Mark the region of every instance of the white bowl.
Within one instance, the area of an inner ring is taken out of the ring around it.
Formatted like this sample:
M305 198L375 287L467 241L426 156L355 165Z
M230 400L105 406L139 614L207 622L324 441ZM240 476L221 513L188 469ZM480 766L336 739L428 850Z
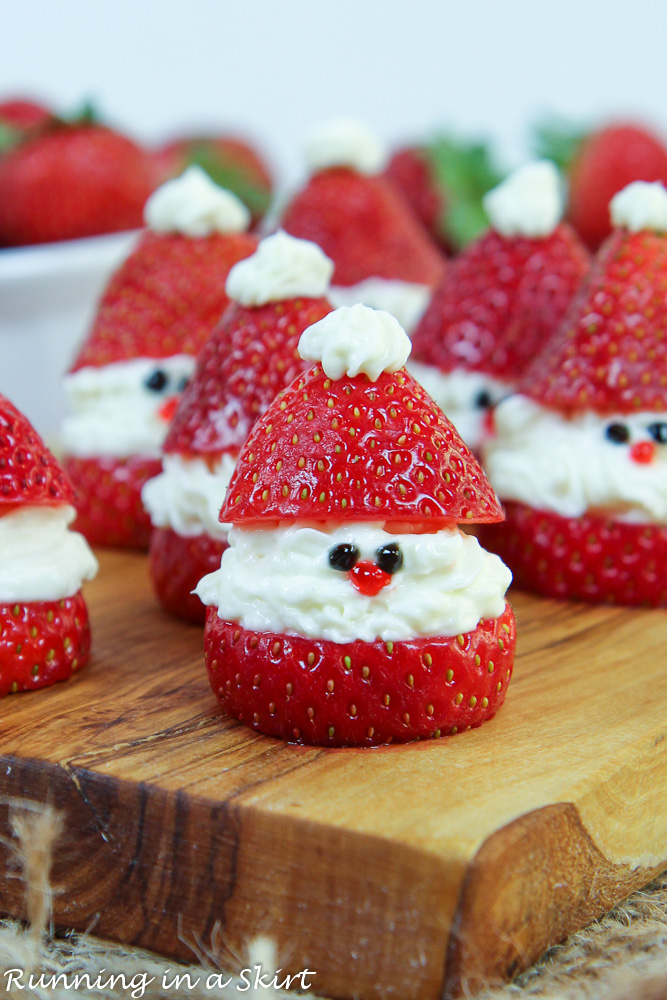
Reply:
M0 250L0 389L30 420L39 432L51 443L55 443L64 411L64 400L61 381L94 315L97 301L111 274L129 253L139 234L134 231L30 247Z

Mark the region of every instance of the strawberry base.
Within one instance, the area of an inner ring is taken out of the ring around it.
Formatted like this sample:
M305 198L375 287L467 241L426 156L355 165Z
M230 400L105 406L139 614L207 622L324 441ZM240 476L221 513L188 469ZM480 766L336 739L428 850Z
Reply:
M169 614L195 624L203 625L206 619L206 608L198 597L191 593L202 577L218 569L223 551L228 547L226 543L204 535L189 537L181 536L169 528L155 528L152 533L149 554L150 573L156 595L163 609Z
M513 667L515 644L515 620L508 604L500 618L482 620L474 631L455 637L424 638L405 641L368 643L360 641L345 644L297 636L251 631L218 618L216 608L208 608L205 635L205 658L211 686L225 713L266 734L292 742L325 746L368 746L436 737L476 727L494 716L504 700Z
M88 612L82 595L79 591L75 596L52 602L18 602L14 604L0 604L0 695L38 689L67 679L87 663L90 651L90 634Z
M84 535L91 545L147 550L152 529L149 516L142 506L141 491L144 483L161 472L161 459L138 456L119 458L101 456L90 458L66 457L63 464L75 488L78 517L73 527Z
M507 519L502 524L478 526L478 538L484 547L498 554L512 571L515 586L548 597L632 606L667 607L667 526L647 524L630 524L591 514L580 518L565 518L550 512L540 511L520 503L510 502L505 505Z

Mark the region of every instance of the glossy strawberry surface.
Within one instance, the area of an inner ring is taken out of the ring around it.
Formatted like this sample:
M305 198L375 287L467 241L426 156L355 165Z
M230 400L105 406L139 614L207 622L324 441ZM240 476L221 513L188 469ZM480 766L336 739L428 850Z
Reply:
M506 521L501 525L484 525L478 532L481 544L498 554L511 569L517 587L548 597L633 606L667 607L667 526L624 523L605 517L588 514L580 518L565 518L550 512L540 511L520 503L510 502L506 504Z
M343 644L311 638L250 631L219 619L213 607L208 612L205 635L206 664L212 688L225 713L264 733L293 742L329 746L365 746L408 741L456 733L477 726L494 715L503 702L512 672L515 646L515 626L513 612L507 605L502 617L482 621L473 632L454 637L418 639L400 642L355 642Z
M0 605L0 696L21 691L27 691L47 686L68 678L88 662L90 649L90 634L87 607L79 591L75 596L52 602L22 602Z
M92 545L129 548L144 550L148 549L151 530L150 521L141 501L141 490L146 481L162 472L160 459L137 456L121 459L104 456L85 458L67 456L63 462L75 488L78 517L73 527L84 535Z
M59 464L27 419L5 396L0 395L0 506L20 504L35 504L74 503L74 496L72 487Z
M433 530L446 523L502 520L501 507L483 471L454 428L418 383L403 369L393 374L383 373L374 383L365 375L332 381L317 365L305 375L296 378L255 426L239 457L220 516L221 521L246 523L296 519L378 521L407 524L406 530Z
M204 534L192 537L184 537L168 528L154 528L151 537L149 555L149 569L155 593L162 607L170 614L195 624L204 625L207 610L199 598L192 592L202 577L219 568L222 554L227 544Z

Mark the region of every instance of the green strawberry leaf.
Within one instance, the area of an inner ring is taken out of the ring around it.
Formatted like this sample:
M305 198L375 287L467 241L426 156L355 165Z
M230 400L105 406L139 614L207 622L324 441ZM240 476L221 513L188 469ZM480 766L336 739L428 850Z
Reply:
M531 138L530 145L534 155L540 158L552 160L563 172L567 172L582 143L590 133L590 127L576 126L564 119L551 115L534 124L531 129Z
M489 224L482 203L483 195L497 185L504 177L494 161L488 146L481 142L465 142L446 134L440 134L425 148L435 180L444 193L445 205L441 226L447 241L456 249L461 249L482 232Z
M265 214L271 199L271 193L268 189L253 182L242 168L230 161L226 161L221 152L213 149L204 143L190 148L187 157L188 164L200 166L216 184L232 192L247 206L254 218L260 218Z
M23 140L23 131L6 123L0 122L0 154L7 153L16 146Z

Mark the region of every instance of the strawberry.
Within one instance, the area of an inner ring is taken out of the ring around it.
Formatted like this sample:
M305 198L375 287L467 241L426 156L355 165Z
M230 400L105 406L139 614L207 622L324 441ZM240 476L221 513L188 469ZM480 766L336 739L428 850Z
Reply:
M220 186L233 192L250 210L253 224L258 223L265 214L270 202L272 193L272 180L269 168L256 149L246 141L237 137L227 135L205 136L190 136L170 141L153 154L155 168L159 183L180 175L190 164L198 165Z
M613 195L635 180L667 182L667 148L662 141L643 126L630 122L612 124L586 134L561 125L547 126L538 130L536 142L542 154L556 160L567 172L570 186L568 218L584 242L595 251L611 231L609 203Z
M282 220L282 227L293 235L317 243L335 263L334 284L346 286L353 285L371 276L429 285L437 284L444 271L444 260L393 186L384 177L363 175L348 167L332 167L314 174L305 188L297 194L287 207Z
M550 511L537 510L522 503L506 502L506 520L502 526L482 526L479 540L511 566L516 586L549 597L633 606L667 607L667 527L663 525L624 523L605 516L588 514L578 518L564 518Z
M46 447L25 416L19 412L7 398L0 394L0 512L23 503L34 505L53 505L57 503L71 503L75 500L72 487L55 458Z
M253 253L258 239L246 233L232 234L214 233L205 237L193 238L176 233L158 234L149 230L142 237L134 251L113 275L102 297L92 328L75 361L72 371L91 365L97 367L135 357L162 358L178 354L197 355L228 303L224 282L234 263Z
M251 433L242 450L220 516L222 521L258 523L292 519L385 521L398 531L397 524L409 525L408 530L433 531L445 524L502 520L502 511L476 459L456 434L454 428L408 371L384 372L373 382L367 375L331 380L318 364L305 375L296 379L275 401Z
M162 607L170 614L195 624L203 625L206 615L206 610L197 596L192 593L201 577L219 567L222 554L227 544L205 534L189 537L181 536L169 528L154 528L150 539L149 564L152 583Z
M90 649L90 634L87 607L79 591L75 595L56 601L25 602L0 605L0 697L10 693L37 689L67 679L88 662Z
M10 126L23 131L44 125L51 121L54 113L44 105L24 97L13 97L0 102L0 125Z
M0 245L17 246L78 238L141 227L143 206L154 185L152 166L148 154L128 138L110 129L94 124L59 124L19 143L0 159Z
M161 464L158 458L131 456L127 458L115 458L111 456L101 456L89 458L65 456L64 466L76 490L76 506L78 515L75 527L93 545L147 549L149 544L151 525L141 501L141 491L146 481L160 472Z
M476 727L493 717L503 702L512 672L516 622L508 604L500 618L482 621L474 632L451 638L428 638L397 642L357 642L342 644L298 636L246 630L233 623L221 621L213 608L209 608L205 638L205 658L211 686L226 713L267 734L293 742L329 746L367 746L441 736Z
M443 216L446 202L444 193L438 187L432 172L427 150L421 147L404 147L395 151L385 169L384 174L401 193L425 229L434 241L442 244L444 249L448 249L443 237L440 224Z

